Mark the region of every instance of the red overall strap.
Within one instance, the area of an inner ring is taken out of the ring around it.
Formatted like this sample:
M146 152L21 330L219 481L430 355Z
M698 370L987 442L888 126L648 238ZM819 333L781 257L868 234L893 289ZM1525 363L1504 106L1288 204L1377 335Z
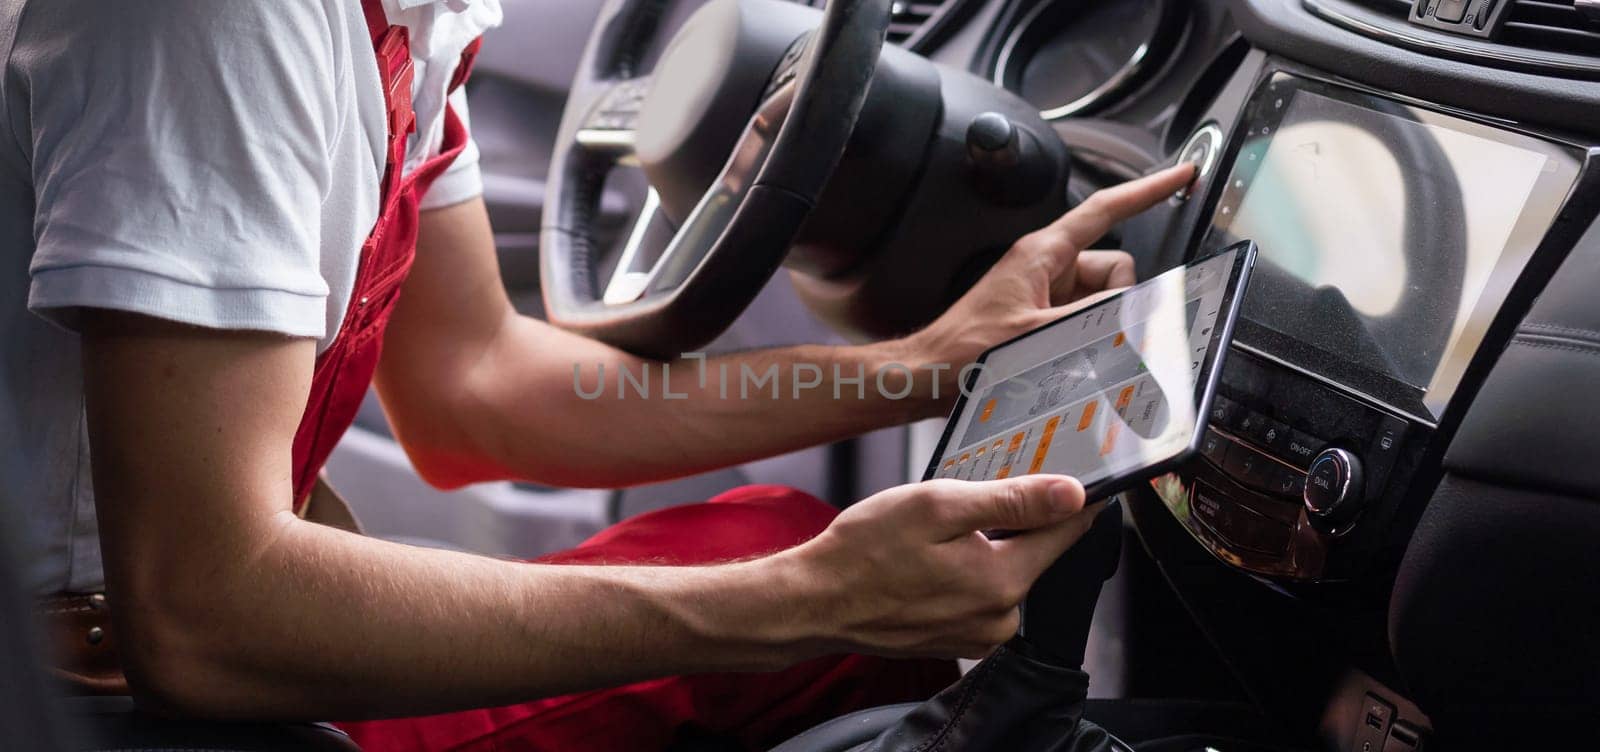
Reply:
M442 151L409 174L403 174L407 141L417 126L411 98L414 75L408 28L389 24L382 0L363 0L363 8L373 42L386 101L388 131L385 168L381 183L379 216L371 234L363 245L353 289L344 320L332 343L316 360L308 402L293 444L294 495L296 511L304 502L335 445L351 424L373 378L381 352L384 331L414 259L421 197L463 150L468 140L466 129L454 110L447 108ZM475 40L463 54L450 88L464 84L481 43Z

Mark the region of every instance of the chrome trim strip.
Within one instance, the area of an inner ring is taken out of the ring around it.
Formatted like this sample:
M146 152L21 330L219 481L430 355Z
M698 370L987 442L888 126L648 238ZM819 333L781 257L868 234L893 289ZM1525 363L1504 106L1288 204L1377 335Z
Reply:
M1051 4L1050 2L1040 2L1019 21L1008 36L997 59L992 76L992 83L1005 89L1005 73L1010 68L1011 57L1015 54L1022 32L1029 28L1037 19Z
M575 136L576 142L585 147L598 151L628 153L632 153L636 145L636 132L632 130L590 129L580 129Z
M635 271L634 266L645 237L651 224L655 221L660 205L660 196L654 188L650 188L640 213L602 298L606 305L620 305L638 300L643 294L651 275L649 271Z
M1041 117L1048 121L1063 119L1087 110L1122 90L1142 72L1148 60L1152 45L1160 31L1159 23L1151 36L1139 45L1130 58L1117 72L1090 92L1066 104L1041 111ZM997 59L992 78L992 82L1004 89L1006 74L1022 36L1054 3L1047 1L1038 4L1018 22L1009 35ZM1158 0L1157 14L1166 14L1168 0Z

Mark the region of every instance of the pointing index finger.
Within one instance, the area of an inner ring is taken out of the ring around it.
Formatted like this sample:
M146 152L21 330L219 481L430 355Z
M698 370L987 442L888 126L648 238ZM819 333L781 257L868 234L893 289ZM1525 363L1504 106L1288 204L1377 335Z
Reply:
M1172 195L1189 183L1194 177L1194 164L1182 163L1142 178L1097 191L1081 204L1060 218L1051 229L1067 236L1071 245L1079 249L1086 248L1106 234L1113 226L1140 213Z

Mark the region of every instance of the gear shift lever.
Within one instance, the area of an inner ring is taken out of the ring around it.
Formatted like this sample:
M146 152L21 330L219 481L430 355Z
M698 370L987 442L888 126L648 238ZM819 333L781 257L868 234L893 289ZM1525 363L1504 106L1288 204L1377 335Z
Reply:
M1021 633L940 694L913 709L869 741L850 740L846 746L817 746L837 734L848 736L849 715L791 740L773 752L909 752L936 749L952 752L1003 750L1010 752L1119 752L1128 749L1103 729L1082 718L1089 676L1081 670L1093 612L1103 584L1117 570L1122 538L1120 505L1114 500L1099 510L1093 524L1083 537L1039 578L1023 606Z
M1037 650L1037 658L1065 668L1077 668L1083 665L1090 624L1104 583L1115 574L1120 560L1122 540L1122 515L1120 502L1113 500L1100 509L1091 528L1037 580L1023 606L1020 638Z

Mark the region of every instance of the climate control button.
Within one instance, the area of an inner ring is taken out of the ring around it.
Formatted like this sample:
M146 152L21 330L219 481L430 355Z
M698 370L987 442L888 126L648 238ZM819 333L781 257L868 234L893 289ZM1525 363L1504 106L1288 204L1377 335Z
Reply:
M1242 444L1235 444L1230 447L1226 456L1224 468L1227 474L1243 486L1257 490L1267 490L1271 488L1274 476L1274 462L1266 455Z
M1269 490L1276 495L1290 499L1298 499L1303 498L1306 486L1307 477L1304 473L1288 468L1280 468L1277 473Z
M1290 434L1286 449L1284 453L1294 464L1302 468L1307 468L1310 464L1321 452L1325 446L1325 442L1300 431L1294 429Z
M1364 483L1362 463L1354 454L1343 449L1331 448L1324 451L1313 460L1308 471L1303 501L1313 527L1325 533L1339 533L1344 531L1360 512L1364 495Z

